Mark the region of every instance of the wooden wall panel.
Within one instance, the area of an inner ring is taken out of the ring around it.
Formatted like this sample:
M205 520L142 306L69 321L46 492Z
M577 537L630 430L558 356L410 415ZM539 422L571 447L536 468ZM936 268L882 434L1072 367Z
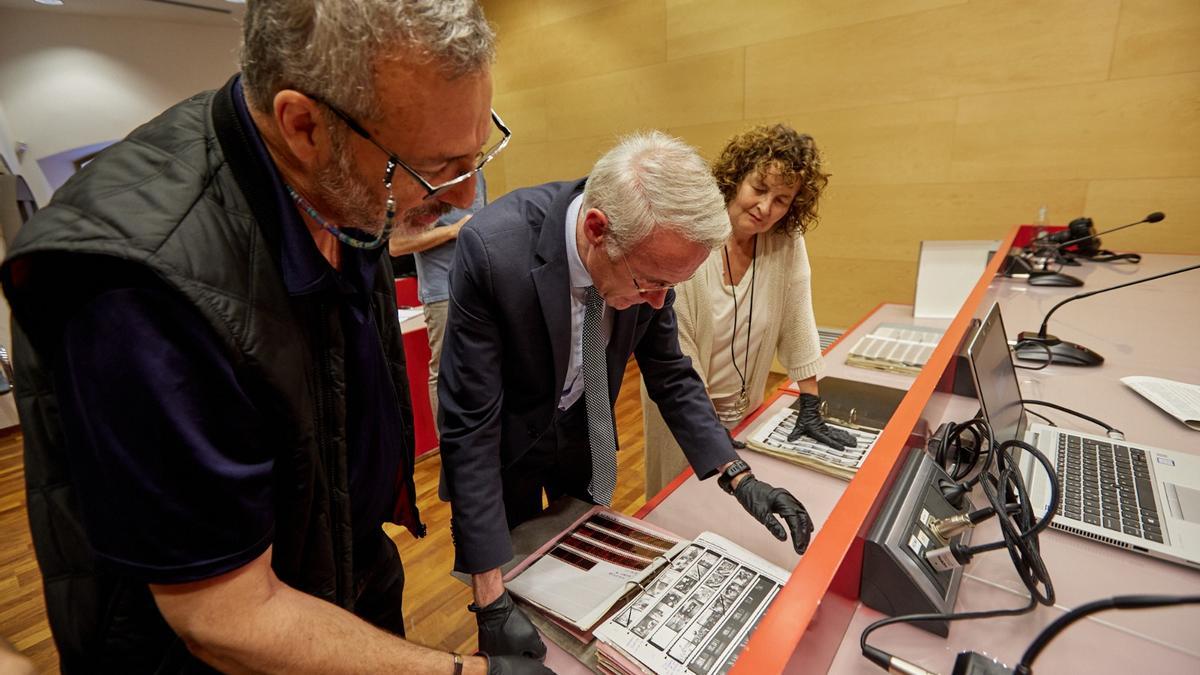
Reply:
M1103 228L1131 221L1156 208L1168 212L1168 221L1106 238L1107 245L1145 251L1200 251L1200 0L745 0L737 3L720 0L487 0L484 8L501 33L495 106L514 129L514 143L488 173L493 197L522 186L583 175L618 136L635 129L661 128L686 140L711 159L732 135L757 123L785 122L817 137L833 177L818 227L808 238L814 262L818 319L822 325L847 325L881 301L911 301L917 247L922 239L1000 238L1011 225L1034 221L1043 205L1052 224L1089 214Z
M904 0L889 2L874 0L768 0L751 4L721 0L667 0L667 55L672 59L735 47L751 45L788 37L951 5L962 4L967 0Z
M493 97L493 108L502 118L513 134L510 145L541 142L547 140L545 92L544 88L534 88L504 93L496 93Z
M979 2L850 26L747 47L746 105L748 117L778 116L806 110L835 109L1104 80L1107 76L1112 41L1118 18L1118 0L1061 0L1057 2Z
M501 1L483 2L486 18L502 40L512 37L522 30L537 27L540 23L541 18L538 6L541 0L503 0ZM504 70L509 70L514 64L509 64Z
M853 257L832 257L810 252L810 260L813 276L814 312L817 325L848 327L881 302L913 303L917 265L915 257L911 261L869 260Z
M875 260L916 261L920 240L999 239L1013 224L1034 222L1040 207L1044 205L1052 216L1062 215L1063 223L1083 213L1087 188L1085 181L1017 182L884 185L830 185L828 198L822 208L820 225L808 235L809 250L845 257Z
M628 0L537 0L539 19L542 25L549 24L605 9L628 2Z
M1183 252L1200 254L1200 178L1093 181L1089 184L1084 210L1080 213L1093 218L1098 231L1114 228L1140 219L1150 212L1158 210L1166 214L1166 219L1156 224L1144 224L1102 237L1102 246L1112 250L1128 250L1142 252Z
M575 179L587 175L597 159L617 142L619 136L615 134L582 139L513 145L505 152L509 155L505 170L505 180L510 189L553 181Z
M671 127L667 130L697 147L703 156L711 160L717 156L731 137L758 124L785 123L802 132L812 134L824 154L827 169L837 184L874 183L940 182L948 181L957 102L952 98L914 103L851 109L842 111L822 111L683 127Z
M1112 79L1153 75L1200 71L1200 3L1196 0L1123 0L1111 72Z
M547 138L553 140L619 134L641 129L691 125L742 118L743 49L737 49L710 55L662 63L657 65L575 80L546 87Z
M662 62L666 55L665 10L662 0L631 0L626 2L571 16L558 21L543 23L499 35L498 60L504 65L496 70L496 85L499 92L576 79L585 76L622 70Z
M1011 93L969 97L960 100L952 174L958 181L1031 179L1171 177L1200 176L1200 72Z

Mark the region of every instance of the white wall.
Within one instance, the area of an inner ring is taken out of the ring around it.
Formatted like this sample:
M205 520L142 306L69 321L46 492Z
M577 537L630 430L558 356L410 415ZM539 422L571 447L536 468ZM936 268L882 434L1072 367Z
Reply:
M11 143L24 142L30 147L20 169L41 205L49 201L50 189L35 160L72 148L121 137L171 105L199 91L219 87L236 69L240 31L232 18L228 26L20 10L0 9L0 115L7 118L6 158L11 155Z

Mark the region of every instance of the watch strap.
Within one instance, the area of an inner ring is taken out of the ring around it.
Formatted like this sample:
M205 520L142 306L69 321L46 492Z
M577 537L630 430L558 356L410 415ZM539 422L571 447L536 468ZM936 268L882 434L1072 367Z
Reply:
M731 463L720 475L717 482L721 489L730 494L733 494L734 490L732 482L735 477L743 473L749 472L751 468L744 460L738 459Z

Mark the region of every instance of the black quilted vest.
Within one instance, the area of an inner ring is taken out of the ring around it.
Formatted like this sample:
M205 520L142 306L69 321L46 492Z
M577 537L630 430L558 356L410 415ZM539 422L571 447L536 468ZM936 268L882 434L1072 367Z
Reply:
M203 669L162 618L146 585L108 572L94 557L81 518L67 460L51 368L64 318L94 275L133 274L178 294L198 310L226 346L237 375L268 424L276 447L274 470L275 525L272 565L279 578L292 587L352 610L354 604L352 543L345 446L345 386L339 366L344 346L337 307L329 296L289 297L279 270L280 232L267 175L258 166L233 106L232 81L220 90L199 94L173 107L97 157L57 192L50 204L22 228L0 272L13 311L16 402L25 437L25 464L29 517L50 623L65 672L177 672ZM389 266L380 265L371 296L408 436L393 520L418 536L425 534L415 504L411 405Z

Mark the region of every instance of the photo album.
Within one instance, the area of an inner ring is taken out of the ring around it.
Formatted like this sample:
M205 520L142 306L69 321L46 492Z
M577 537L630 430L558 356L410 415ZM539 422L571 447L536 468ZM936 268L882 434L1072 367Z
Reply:
M705 532L690 542L639 520L596 506L505 576L508 590L582 642L596 641L598 667L605 673L707 674L727 672L747 642L756 624L787 579L787 571L712 533Z

